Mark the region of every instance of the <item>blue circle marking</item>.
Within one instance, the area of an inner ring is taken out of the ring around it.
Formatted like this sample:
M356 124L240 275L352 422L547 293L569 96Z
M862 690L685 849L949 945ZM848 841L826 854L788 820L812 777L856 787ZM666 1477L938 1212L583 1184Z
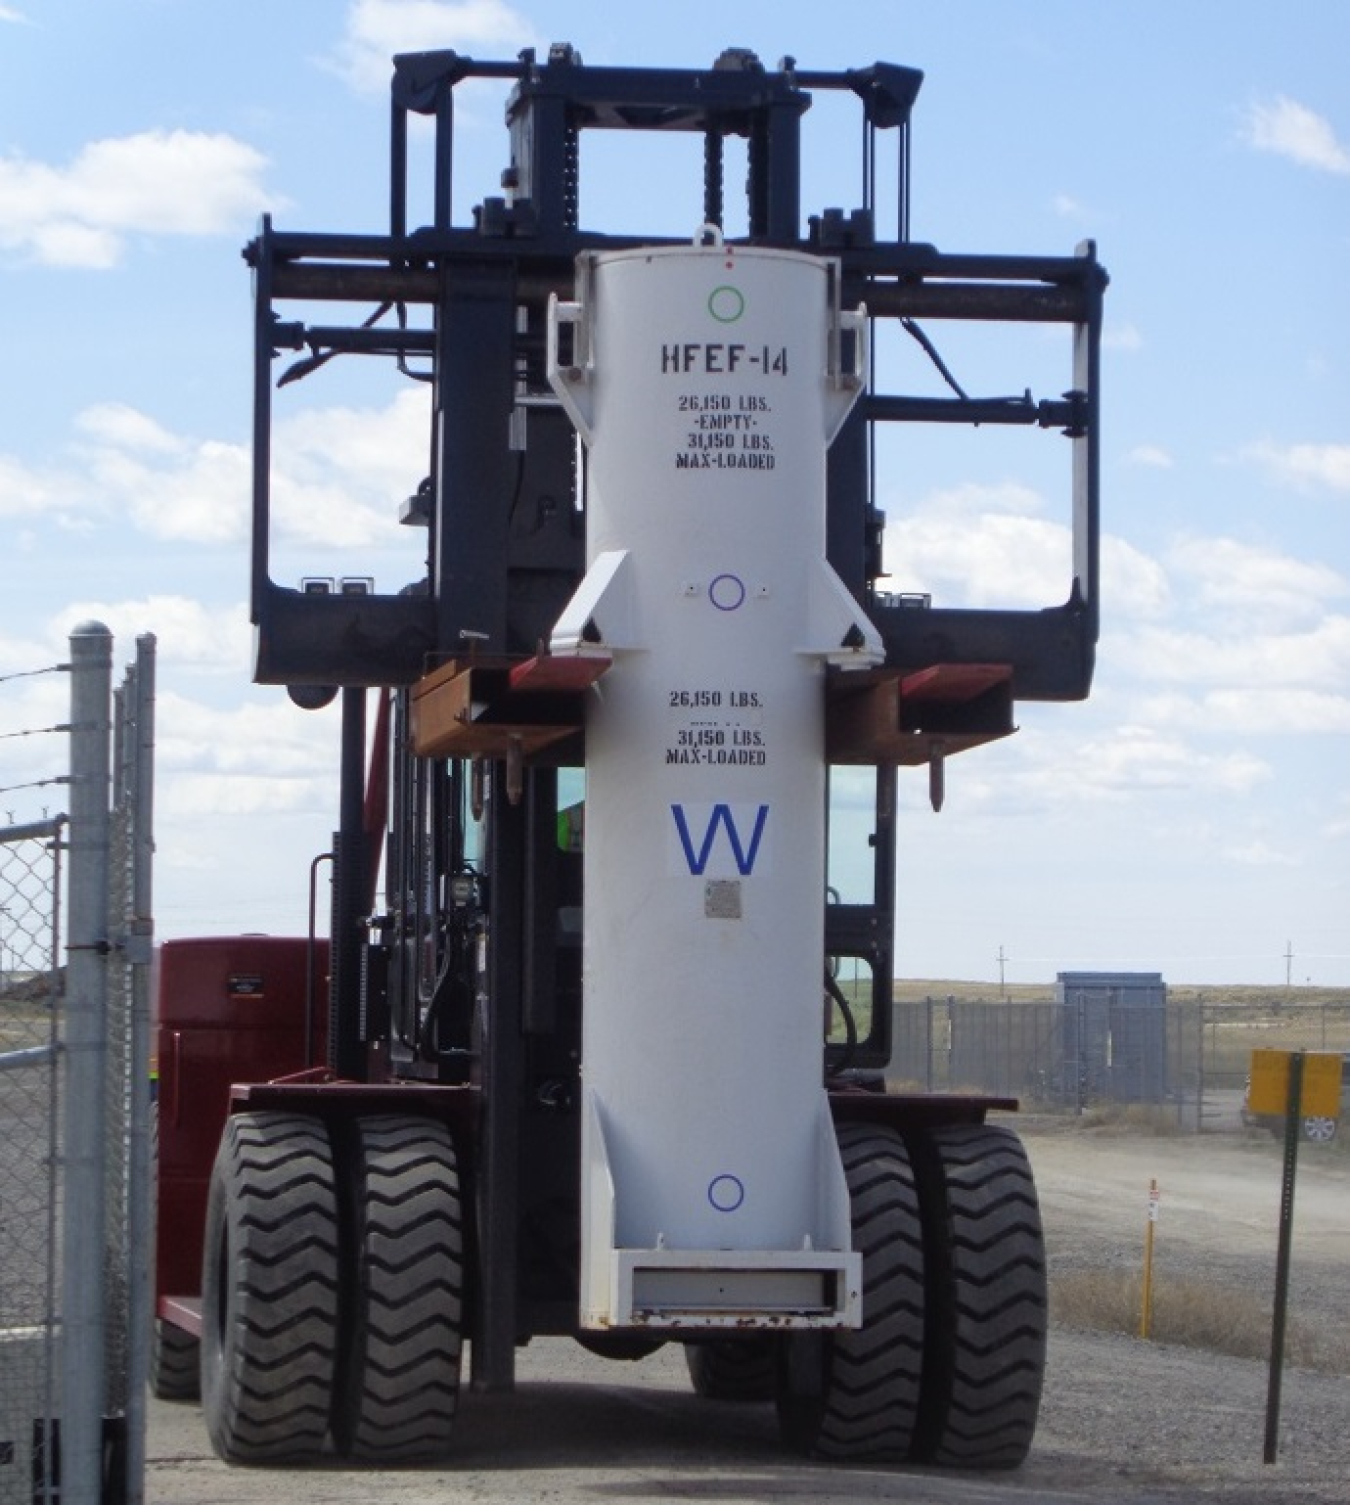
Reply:
M745 1187L739 1178L729 1173L722 1173L715 1177L709 1185L707 1195L712 1206L720 1212L729 1213L739 1209L745 1199Z
M713 605L718 609L725 612L737 610L746 600L747 590L744 582L736 575L729 573L722 573L713 578L709 586L709 597Z

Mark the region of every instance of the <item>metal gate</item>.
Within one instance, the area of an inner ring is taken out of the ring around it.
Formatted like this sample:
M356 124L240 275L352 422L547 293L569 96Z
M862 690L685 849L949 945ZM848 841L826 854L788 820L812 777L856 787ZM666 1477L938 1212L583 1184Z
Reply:
M138 1505L143 1495L144 1400L148 1339L149 1115L148 1035L154 640L144 636L121 688L112 691L112 635L99 623L86 623L71 635L70 677L69 774L39 781L69 786L69 814L0 829L0 1504Z

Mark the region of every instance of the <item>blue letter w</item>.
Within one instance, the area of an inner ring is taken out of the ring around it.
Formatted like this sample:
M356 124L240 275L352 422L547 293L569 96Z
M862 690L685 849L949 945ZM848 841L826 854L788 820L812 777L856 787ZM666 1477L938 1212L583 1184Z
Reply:
M743 845L729 806L723 803L714 805L699 850L695 851L683 806L673 804L671 808L690 873L698 877L703 874L708 863L719 825L724 825L737 869L742 876L749 875L753 870L769 810L768 804L759 806L748 848Z

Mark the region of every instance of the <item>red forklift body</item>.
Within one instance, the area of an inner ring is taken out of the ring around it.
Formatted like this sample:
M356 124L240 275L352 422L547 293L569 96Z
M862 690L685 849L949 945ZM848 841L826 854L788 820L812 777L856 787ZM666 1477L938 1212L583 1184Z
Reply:
M322 1048L321 1024L307 1005L312 993L326 989L328 944L299 938L247 935L166 941L157 952L154 989L158 1086L157 1102L159 1201L155 1254L156 1305L166 1296L195 1297L200 1291L204 1215L211 1169L229 1107L232 1083L269 1081L305 1070Z

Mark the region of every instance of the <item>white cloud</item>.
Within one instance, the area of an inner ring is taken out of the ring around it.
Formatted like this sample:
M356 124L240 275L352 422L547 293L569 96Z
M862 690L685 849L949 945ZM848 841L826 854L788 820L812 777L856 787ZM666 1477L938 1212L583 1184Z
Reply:
M140 234L210 235L234 230L243 222L280 203L265 193L260 180L267 160L253 148L227 135L154 130L130 136L91 142L68 166L56 167L13 154L0 157L0 200L6 207L0 222L0 248L48 265L106 269L119 261L128 237Z
M1275 768L1261 757L1240 748L1214 745L1185 725L1161 726L1136 720L1097 722L1096 732L1075 735L1073 716L1060 707L1039 715L1025 707L1019 735L998 746L1005 750L1000 768L984 789L991 757L981 754L984 774L972 763L949 775L949 793L959 787L959 810L984 818L1015 815L1040 821L1083 823L1085 809L1136 811L1138 821L1165 821L1170 838L1177 837L1180 822L1208 817L1208 796L1243 799L1275 777Z
M153 419L122 403L106 403L93 406L76 415L76 427L92 439L116 447L165 455L177 453L181 447L180 442Z
M1156 469L1172 469L1174 462L1171 453L1160 446L1146 445L1139 445L1130 450L1125 457L1126 463L1135 466Z
M888 522L886 534L887 567L897 590L930 592L938 606L1041 606L1065 598L1070 576L1067 534L1064 527L1041 518L996 511L964 515L940 509Z
M1262 465L1280 482L1303 490L1328 490L1338 492L1350 492L1350 444L1306 444L1278 445L1267 440L1243 449L1242 455Z
M87 409L75 418L76 438L70 455L37 468L0 453L0 516L40 519L65 532L84 534L109 517L128 518L144 533L155 538L215 544L241 541L246 535L250 488L248 453L244 447L211 440L195 441L170 433L151 418L124 404L101 404Z
M24 14L11 6L0 4L0 22L6 22L18 24L32 24Z
M1288 97L1278 96L1271 102L1253 104L1248 111L1243 126L1243 138L1254 148L1284 157L1302 166L1338 174L1350 174L1350 152L1338 139L1329 120Z
M354 0L347 10L346 33L333 58L335 68L353 88L365 93L387 90L391 74L391 59L397 53L449 49L471 53L503 51L513 53L533 39L532 24L502 0Z
M998 486L966 485L932 495L911 515L888 514L885 555L894 590L931 592L936 606L1035 608L1059 604L1067 598L1072 579L1072 545L1069 527L1040 515L1046 509L1038 493L1017 483ZM1121 538L1111 536L1102 543L1103 587L1118 610L1134 615L1154 616L1167 602L1167 579L1159 566Z
M9 455L0 453L0 516L31 521L36 518L47 518L59 524L79 511L78 495L80 488L73 477L63 476L55 470L38 470Z
M925 502L925 510L940 512L953 518L971 518L992 514L1027 515L1044 513L1045 501L1034 489L1018 482L1009 481L996 484L964 483L933 493Z
M1168 609L1172 597L1165 572L1154 560L1118 536L1108 535L1101 540L1102 593L1105 599L1105 610L1125 619L1156 617Z
M1113 728L1108 737L1083 744L1074 749L1070 766L1057 769L1057 782L1061 788L1089 796L1120 797L1147 791L1180 791L1219 789L1243 795L1272 776L1272 769L1262 760L1241 750L1209 755L1190 743L1147 726L1127 725Z
M1172 693L1146 697L1138 707L1139 714L1153 724L1211 735L1343 736L1350 733L1350 696L1332 691L1268 686L1257 688L1225 688L1192 695Z
M158 701L156 742L159 761L166 774L198 773L251 779L329 777L335 762L335 730L331 716L298 710L280 690L270 690L264 698L225 708L209 706L176 692L161 693ZM316 714L328 721L320 733L314 718Z
M247 447L216 440L194 440L171 434L152 419L124 405L107 405L87 410L77 418L77 426L86 437L80 448L92 492L101 500L102 506L130 516L141 532L153 538L216 545L239 542L246 537L250 506L251 468Z
M282 536L301 543L333 547L370 546L390 543L399 503L414 491L429 467L429 390L421 384L403 389L385 409L356 410L333 408L303 412L278 423L273 438L273 491L274 527Z
M157 818L175 825L210 820L326 813L336 807L337 733L332 712L304 712L293 706L281 691L272 690L244 703L225 707L212 706L170 689L159 694L156 710Z
M201 775L171 775L163 780L157 794L156 818L171 822L205 818L229 818L271 816L300 812L312 813L332 808L333 792L327 783L320 788L312 778L283 778L268 774L230 775L212 773ZM222 853L216 851L216 862L222 860Z
M251 460L247 445L174 433L150 416L124 403L105 403L86 408L75 420L76 437L70 458L38 469L0 453L0 516L43 517L68 530L86 531L108 517L129 518L141 533L153 539L218 546L241 544L248 538L251 504ZM428 466L429 392L423 384L404 387L385 407L308 409L276 420L273 435L273 543L323 548L396 548L408 542L396 525L398 504L416 488Z
M1168 552L1168 563L1198 584L1198 605L1236 611L1247 621L1257 620L1282 625L1320 616L1327 602L1350 596L1350 580L1328 565L1300 560L1224 537L1191 537L1178 540Z
M159 664L238 675L241 684L246 680L250 667L252 638L246 606L241 602L223 607L207 607L197 600L165 593L134 600L73 602L62 609L48 626L53 646L64 647L74 626L85 621L100 621L112 631L118 657L130 659L136 637L147 632L156 636L156 656Z
M1255 692L1306 690L1321 692L1350 683L1350 616L1328 616L1306 632L1262 633L1259 618L1246 633L1226 635L1148 626L1114 644L1112 653L1115 664L1146 683L1167 686L1184 685L1193 693L1208 687ZM1282 730L1277 722L1263 716L1267 731Z
M1350 582L1333 568L1220 537L1188 537L1176 541L1165 556L1178 616L1132 629L1128 621L1118 630L1111 611L1109 659L1113 670L1136 684L1133 717L1150 725L1206 734L1265 736L1346 734L1350 727L1350 619L1331 608L1350 593Z
M1222 856L1229 860L1245 866L1264 867L1292 867L1298 865L1296 858L1287 852L1277 849L1258 838L1244 844L1225 847L1222 851Z

